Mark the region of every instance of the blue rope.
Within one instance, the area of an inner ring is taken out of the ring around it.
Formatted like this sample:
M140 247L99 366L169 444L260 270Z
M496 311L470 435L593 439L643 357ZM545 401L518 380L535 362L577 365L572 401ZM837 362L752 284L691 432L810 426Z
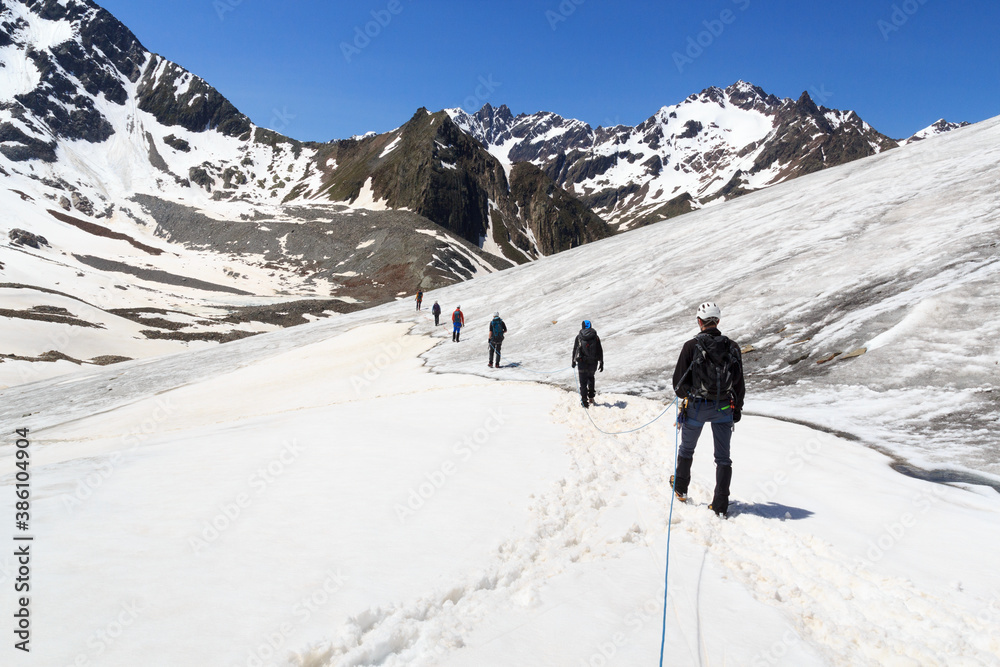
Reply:
M674 501L676 495L671 488L671 498L668 522L668 529L666 561L664 580L664 600L661 641L659 665L662 667L664 654L666 625L668 584L671 530L672 528L672 516ZM678 448L679 428L675 430L675 446L674 459L675 463L674 474L676 480L676 465ZM678 401L675 397L674 404Z
M669 560L672 529L672 518L675 495L671 489L671 498L668 519L668 526L666 564L664 579L664 600L661 642L659 664L662 667L665 647L667 603L669 574ZM677 404L677 397L658 415L648 423L633 429L617 432L607 432L600 428L594 421L588 409L586 412L593 426L602 433L608 435L618 435L632 433L644 429L659 420L669 409ZM676 463L679 444L679 429L675 429L675 444L674 459L675 465L674 474L676 478ZM571 367L547 372L532 371L528 369L521 369L532 373L541 374L552 374L569 370ZM496 347L489 343L490 347L496 352Z

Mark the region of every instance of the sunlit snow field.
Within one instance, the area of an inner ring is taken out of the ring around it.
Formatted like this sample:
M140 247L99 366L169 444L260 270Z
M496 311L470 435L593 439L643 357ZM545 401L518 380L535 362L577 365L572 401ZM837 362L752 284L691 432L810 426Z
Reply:
M414 324L316 325L280 332L284 349L245 349L254 339L226 346L229 369L204 373L196 353L153 362L189 374L190 381L157 392L155 381L122 402L110 383L86 416L33 430L35 572L33 659L42 664L418 664L605 664L593 656L614 656L610 664L651 664L658 656L674 430L669 416L628 437L601 435L579 407L574 394L541 384L429 372L420 356L434 344L482 350L481 334L455 345L421 315ZM714 476L706 444L696 459L691 505L675 505L666 633L669 664L750 664L762 656L780 657L774 664L881 664L906 655L917 664L989 663L1000 650L1000 611L993 569L1000 498L994 491L941 486L898 475L880 453L828 434L764 418L746 417L736 431L733 517L723 522L706 509ZM663 410L662 402L601 392L591 417L606 431L623 430L651 420ZM9 579L14 562L0 558Z
M997 296L1000 122L993 120L544 260L425 295L424 305L462 306L469 324L460 344L407 301L204 349L91 370L0 391L0 413L7 428L31 428L33 485L33 664L569 665L654 664L659 650L674 435L670 414L635 434L603 435L649 423L670 404L670 376L680 345L695 332L693 310L704 299L721 304L723 331L745 345L750 394L734 438L733 517L723 522L706 509L714 479L707 434L696 456L691 504L674 506L666 619L667 664L998 664L1000 652L1000 587L995 573L1000 495L984 484L935 484L898 474L893 461L997 481L997 363L1000 353ZM568 356L583 318L590 319L603 338L606 364L590 420L578 404ZM495 309L509 325L503 370L487 369L486 326ZM13 443L1 444L3 523L13 525ZM0 608L13 609L14 560L0 555ZM865 355L816 364L823 357L862 348Z

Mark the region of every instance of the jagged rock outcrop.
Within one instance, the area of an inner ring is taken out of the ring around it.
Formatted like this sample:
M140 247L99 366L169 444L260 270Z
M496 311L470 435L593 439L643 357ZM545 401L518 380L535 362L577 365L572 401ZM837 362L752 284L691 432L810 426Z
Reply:
M421 108L404 126L390 133L339 142L320 152L317 162L318 169L328 171L321 193L333 200L355 202L364 196L389 208L412 210L470 241L511 261L519 262L609 236L612 232L603 222L570 194L546 177L545 194L526 184L515 193L500 162L453 122L446 112L431 113ZM535 204L534 214L526 214L526 205L535 203L534 197L557 195L563 209L558 216L547 218L541 212L552 208Z
M49 246L49 241L44 237L22 229L15 228L9 231L9 238L12 244L26 246L39 249L43 246Z

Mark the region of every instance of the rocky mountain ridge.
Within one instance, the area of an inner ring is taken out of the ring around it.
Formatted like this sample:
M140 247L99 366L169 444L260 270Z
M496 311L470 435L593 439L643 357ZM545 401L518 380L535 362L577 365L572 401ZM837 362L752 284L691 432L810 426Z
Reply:
M666 106L638 126L592 127L586 123L549 112L513 115L505 105L497 108L487 105L473 115L457 108L448 111L458 125L478 139L493 154L507 165L529 161L619 230L655 222L802 175L895 148L901 143L881 134L852 111L829 109L815 103L806 91L797 100L779 98L748 82L740 81L725 88L711 87L675 105Z
M327 173L316 172L316 156L332 146L297 141L255 125L204 80L144 48L129 30L90 0L14 0L0 5L0 211L0 235L11 242L0 246L0 293L8 307L4 308L5 335L0 338L0 384L29 381L96 359L141 357L210 344L382 303L513 265L414 211L334 201L317 193ZM50 309L70 312L91 326L76 326L64 337L66 322L47 314ZM24 244L29 238L44 238L48 244Z
M385 208L414 210L494 257L497 268L564 249L612 233L597 217L579 206L581 235L570 234L565 244L536 245L531 228L550 240L568 236L564 233L541 233L547 221L522 219L510 200L510 187L496 162L443 115L434 141L408 141L390 156L364 153L365 147L394 140L399 132L321 144L301 142L255 125L206 81L158 55L149 53L126 27L89 0L25 2L12 4L3 14L4 43L13 48L4 61L5 69L15 69L18 52L26 54L28 60L15 75L20 87L4 101L0 122L0 152L12 162L66 162L57 155L57 147L68 142L94 144L82 147L89 153L111 152L121 148L135 152L131 159L159 172L150 180L122 178L124 194L142 192L174 200L211 197L202 207L221 200L261 204L319 201L355 202L368 175L373 178L372 202L391 199ZM436 155L438 144L463 158L443 168ZM52 166L52 181L66 180L64 164ZM419 186L403 177L404 173L425 181ZM410 122L399 131L419 135ZM105 193L94 193L108 205L115 205Z

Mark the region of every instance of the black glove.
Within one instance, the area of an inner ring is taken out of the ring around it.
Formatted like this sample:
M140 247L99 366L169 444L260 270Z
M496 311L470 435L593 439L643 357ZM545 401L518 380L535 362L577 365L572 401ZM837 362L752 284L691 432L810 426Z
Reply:
M575 369L576 367L576 363L574 360L571 365L571 367Z
M738 423L741 419L742 415L742 413L740 408L736 408L735 410L734 408L733 421Z
M604 366L603 362L600 362L599 368L599 372L603 372L604 368Z

